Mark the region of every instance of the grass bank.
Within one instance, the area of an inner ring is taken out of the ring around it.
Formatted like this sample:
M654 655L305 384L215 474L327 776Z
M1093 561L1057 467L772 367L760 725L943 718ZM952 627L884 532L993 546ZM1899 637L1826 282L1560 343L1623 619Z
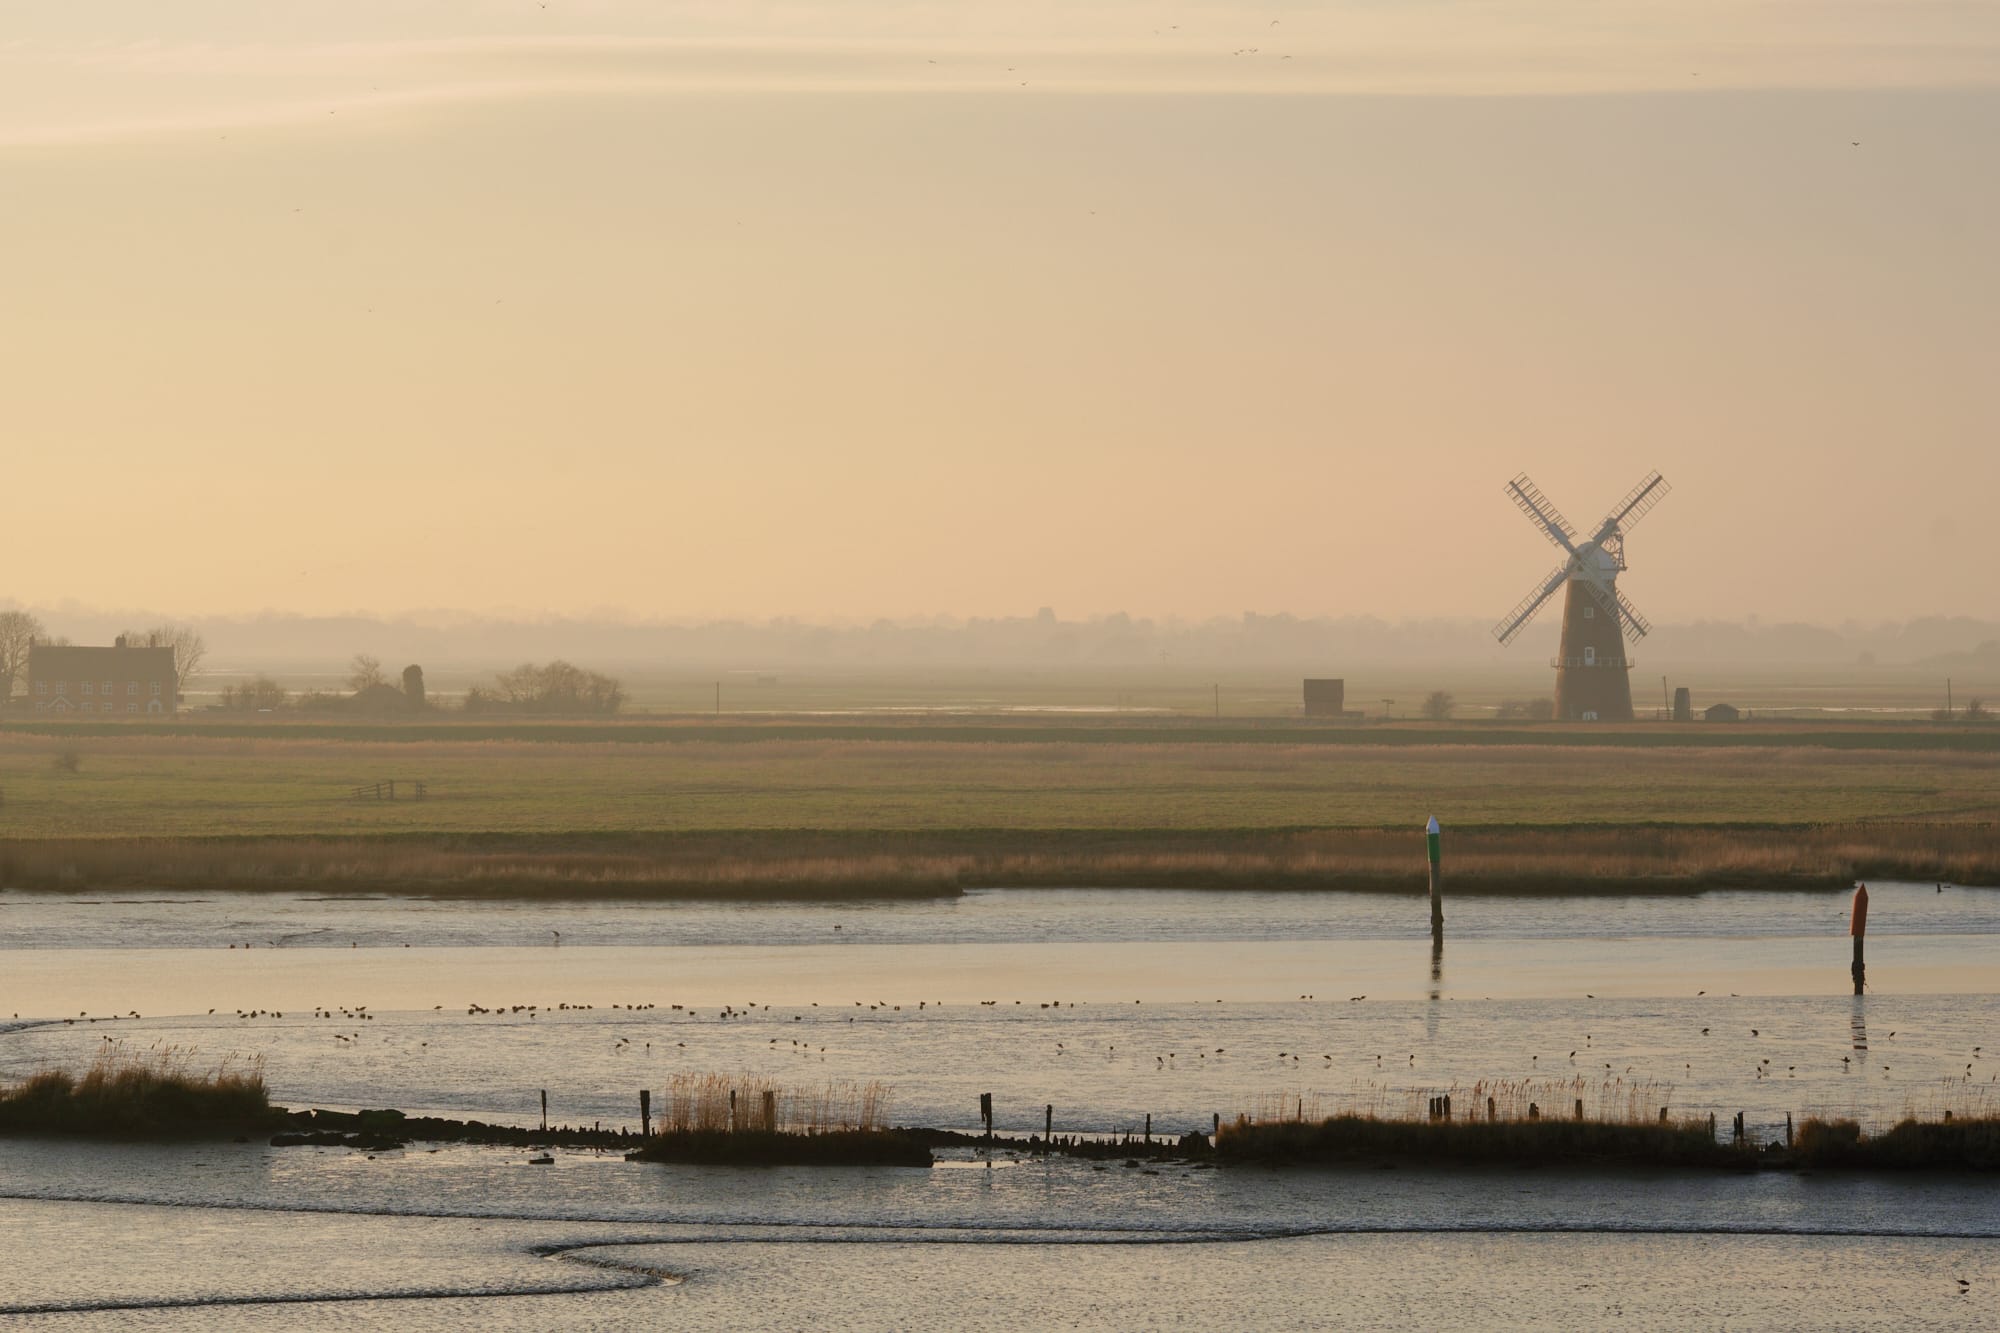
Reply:
M1085 886L1418 893L1426 886L1421 838L1406 829L974 829L950 830L735 830L676 833L458 834L10 839L0 843L0 888L34 892L133 890L387 892L484 898L795 899L952 896L970 887ZM1695 893L1716 888L1834 888L1862 878L2000 884L2000 827L1985 823L1875 823L1796 826L1583 825L1565 828L1466 828L1447 834L1447 894Z

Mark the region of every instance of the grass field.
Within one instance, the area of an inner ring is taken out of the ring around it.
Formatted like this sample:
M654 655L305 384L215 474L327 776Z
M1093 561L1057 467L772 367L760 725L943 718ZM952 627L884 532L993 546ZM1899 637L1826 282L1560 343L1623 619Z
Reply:
M1135 739L1094 727L1003 739L913 729L796 736L762 727L723 740L706 728L611 740L603 729L557 729L561 739L471 739L447 729L389 740L294 726L273 735L199 726L175 731L0 731L0 838L12 881L130 882L179 862L189 879L313 878L418 883L505 878L508 862L541 864L534 878L660 885L932 885L968 882L1142 882L1151 868L1164 882L1375 879L1400 865L1401 844L1364 835L1414 829L1435 812L1461 848L1457 866L1513 883L1544 870L1558 877L1837 877L1852 868L1972 879L1982 873L2000 814L2000 753L1890 746L1899 735L1919 747L1940 733L1930 729L1860 728L1877 743L1861 749L1789 742L1816 732L1740 731L1761 743L1725 746L1463 743L1462 729L1345 731L1336 745L1279 732L1252 740L1210 735ZM392 780L427 784L427 800L354 800L352 788ZM232 868L177 843L238 843ZM289 846L284 856L242 858L246 838ZM1632 838L1636 829L1681 830L1679 839ZM1591 740L1650 733L1596 729Z

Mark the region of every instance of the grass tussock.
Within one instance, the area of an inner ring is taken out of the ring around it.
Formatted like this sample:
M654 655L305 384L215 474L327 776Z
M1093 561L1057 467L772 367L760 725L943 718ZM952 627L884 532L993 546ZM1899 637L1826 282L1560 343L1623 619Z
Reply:
M229 1132L263 1125L275 1116L258 1060L239 1067L227 1061L206 1071L192 1068L194 1050L163 1046L140 1054L109 1044L80 1076L61 1070L44 1070L0 1091L0 1132L65 1134L135 1138Z
M681 1134L732 1134L755 1133L814 1136L849 1133L873 1133L887 1129L891 1088L882 1082L834 1082L813 1086L787 1086L755 1076L729 1076L711 1073L681 1073L655 1094L654 1115L658 1132Z
M1730 1160L1729 1151L1718 1146L1708 1118L1672 1118L1671 1087L1653 1080L1575 1078L1486 1080L1434 1090L1362 1084L1331 1114L1317 1097L1272 1092L1220 1129L1214 1149L1222 1160L1294 1163L1337 1163L1389 1159L1431 1162L1585 1163L1614 1161L1671 1165L1712 1165ZM1449 1097L1449 1115L1439 1104Z
M1795 1153L1801 1165L1906 1170L2000 1170L2000 1115L1989 1114L1975 1117L1953 1116L1937 1119L1905 1118L1883 1132L1868 1134L1855 1120L1808 1118L1798 1128Z
M1223 1126L1215 1146L1221 1161L1303 1164L1335 1164L1383 1160L1447 1163L1546 1164L1614 1162L1659 1165L1718 1165L1730 1160L1730 1151L1717 1144L1705 1119L1636 1124L1588 1120L1391 1120L1348 1114L1317 1121L1239 1122Z

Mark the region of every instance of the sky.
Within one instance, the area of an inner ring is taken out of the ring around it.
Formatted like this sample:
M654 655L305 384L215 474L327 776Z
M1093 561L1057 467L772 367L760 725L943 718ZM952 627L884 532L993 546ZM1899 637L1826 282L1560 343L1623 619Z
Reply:
M1087 613L1501 616L1555 561L1501 488L1523 469L1582 527L1655 467L1675 488L1628 542L1627 596L1654 621L1747 616L1837 622L1993 611L2000 325L2000 5L1866 0L1335 0L1331 3L730 3L122 1L10 9L0 35L0 428L8 460L0 601L201 614L426 610L670 619Z

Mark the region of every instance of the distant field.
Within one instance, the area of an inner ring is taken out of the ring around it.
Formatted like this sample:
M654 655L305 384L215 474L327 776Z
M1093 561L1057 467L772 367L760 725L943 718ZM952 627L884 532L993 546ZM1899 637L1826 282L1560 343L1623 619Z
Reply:
M1873 820L2000 819L2000 754L1763 743L1717 748L1464 744L1455 733L1397 735L1395 744L1367 744L1363 732L1334 745L1283 739L903 739L847 738L633 742L419 739L376 742L293 732L280 738L205 730L177 736L109 731L98 735L0 733L0 834L11 838L499 832L522 833L743 830L1157 829L1166 830L1405 827L1434 812L1450 826L1555 826L1571 824L1811 824ZM431 798L422 802L354 801L349 789L390 779L427 782ZM63 753L75 754L75 772L57 767Z

